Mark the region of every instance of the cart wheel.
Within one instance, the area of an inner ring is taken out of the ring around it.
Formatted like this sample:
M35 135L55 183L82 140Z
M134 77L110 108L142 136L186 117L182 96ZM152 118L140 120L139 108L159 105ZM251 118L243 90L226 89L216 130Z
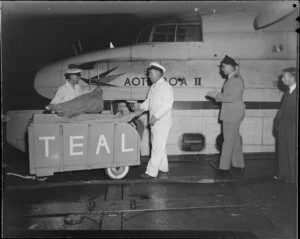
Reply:
M110 178L113 179L121 179L125 177L129 171L129 166L119 166L121 167L106 168L105 171L106 175Z

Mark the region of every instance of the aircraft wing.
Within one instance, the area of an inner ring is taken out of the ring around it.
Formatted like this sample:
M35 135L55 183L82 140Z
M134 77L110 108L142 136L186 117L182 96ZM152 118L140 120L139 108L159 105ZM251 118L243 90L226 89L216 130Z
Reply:
M276 23L285 19L291 15L297 12L299 7L298 6L297 2L290 1L286 2L282 2L277 1L279 2L274 2L269 8L265 8L260 11L254 21L253 26L255 30L260 30L268 27Z

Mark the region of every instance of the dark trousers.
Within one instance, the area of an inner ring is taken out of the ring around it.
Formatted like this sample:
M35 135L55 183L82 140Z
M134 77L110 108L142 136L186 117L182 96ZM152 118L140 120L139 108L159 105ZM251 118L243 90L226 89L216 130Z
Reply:
M282 178L286 179L292 183L296 183L296 172L297 168L296 159L296 148L297 150L296 141L296 127L293 127L289 126L289 128L282 126L281 125L278 129L278 176Z

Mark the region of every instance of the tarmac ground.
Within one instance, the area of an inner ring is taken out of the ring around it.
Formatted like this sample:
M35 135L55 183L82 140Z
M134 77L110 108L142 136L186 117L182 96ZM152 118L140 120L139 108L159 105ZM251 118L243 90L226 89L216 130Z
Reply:
M169 173L160 175L155 179L143 179L139 176L145 169L148 158L143 158L140 166L132 167L126 177L121 180L111 180L106 177L103 169L56 173L44 181L28 180L6 174L3 183L3 237L44 236L76 236L86 237L90 236L105 237L109 236L176 237L240 238L297 238L297 189L295 185L279 181L273 179L274 171L274 158L269 155L246 155L246 169L244 179L230 173L228 180L215 180L215 173L218 163L217 155L207 156L198 156L170 157L169 168ZM26 174L26 160L12 160L6 163L5 173L10 172Z

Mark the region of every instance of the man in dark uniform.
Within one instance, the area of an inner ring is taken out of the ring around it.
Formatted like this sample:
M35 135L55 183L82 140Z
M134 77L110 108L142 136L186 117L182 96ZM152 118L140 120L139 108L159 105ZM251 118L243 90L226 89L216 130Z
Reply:
M241 137L239 133L240 125L244 117L245 111L245 105L243 101L244 83L243 79L239 75L236 70L236 68L238 65L235 60L226 55L224 59L221 61L222 71L228 78L225 82L223 86L223 93L218 92L217 90L213 91L207 93L207 95L213 98L218 102L222 102L221 112L220 116L220 120L223 121L223 128L224 142L222 148L221 156L220 161L219 168L216 178L226 178L231 168L232 169L242 176L243 176L245 166L243 153L242 152L242 144Z
M288 90L284 93L281 107L278 112L275 118L275 128L277 132L278 136L278 176L273 177L276 179L280 179L284 180L289 183L296 183L296 155L297 145L296 141L297 123L297 103L296 84L297 86L296 77L297 73L296 68L287 68L283 70L282 80L283 84L287 86Z

